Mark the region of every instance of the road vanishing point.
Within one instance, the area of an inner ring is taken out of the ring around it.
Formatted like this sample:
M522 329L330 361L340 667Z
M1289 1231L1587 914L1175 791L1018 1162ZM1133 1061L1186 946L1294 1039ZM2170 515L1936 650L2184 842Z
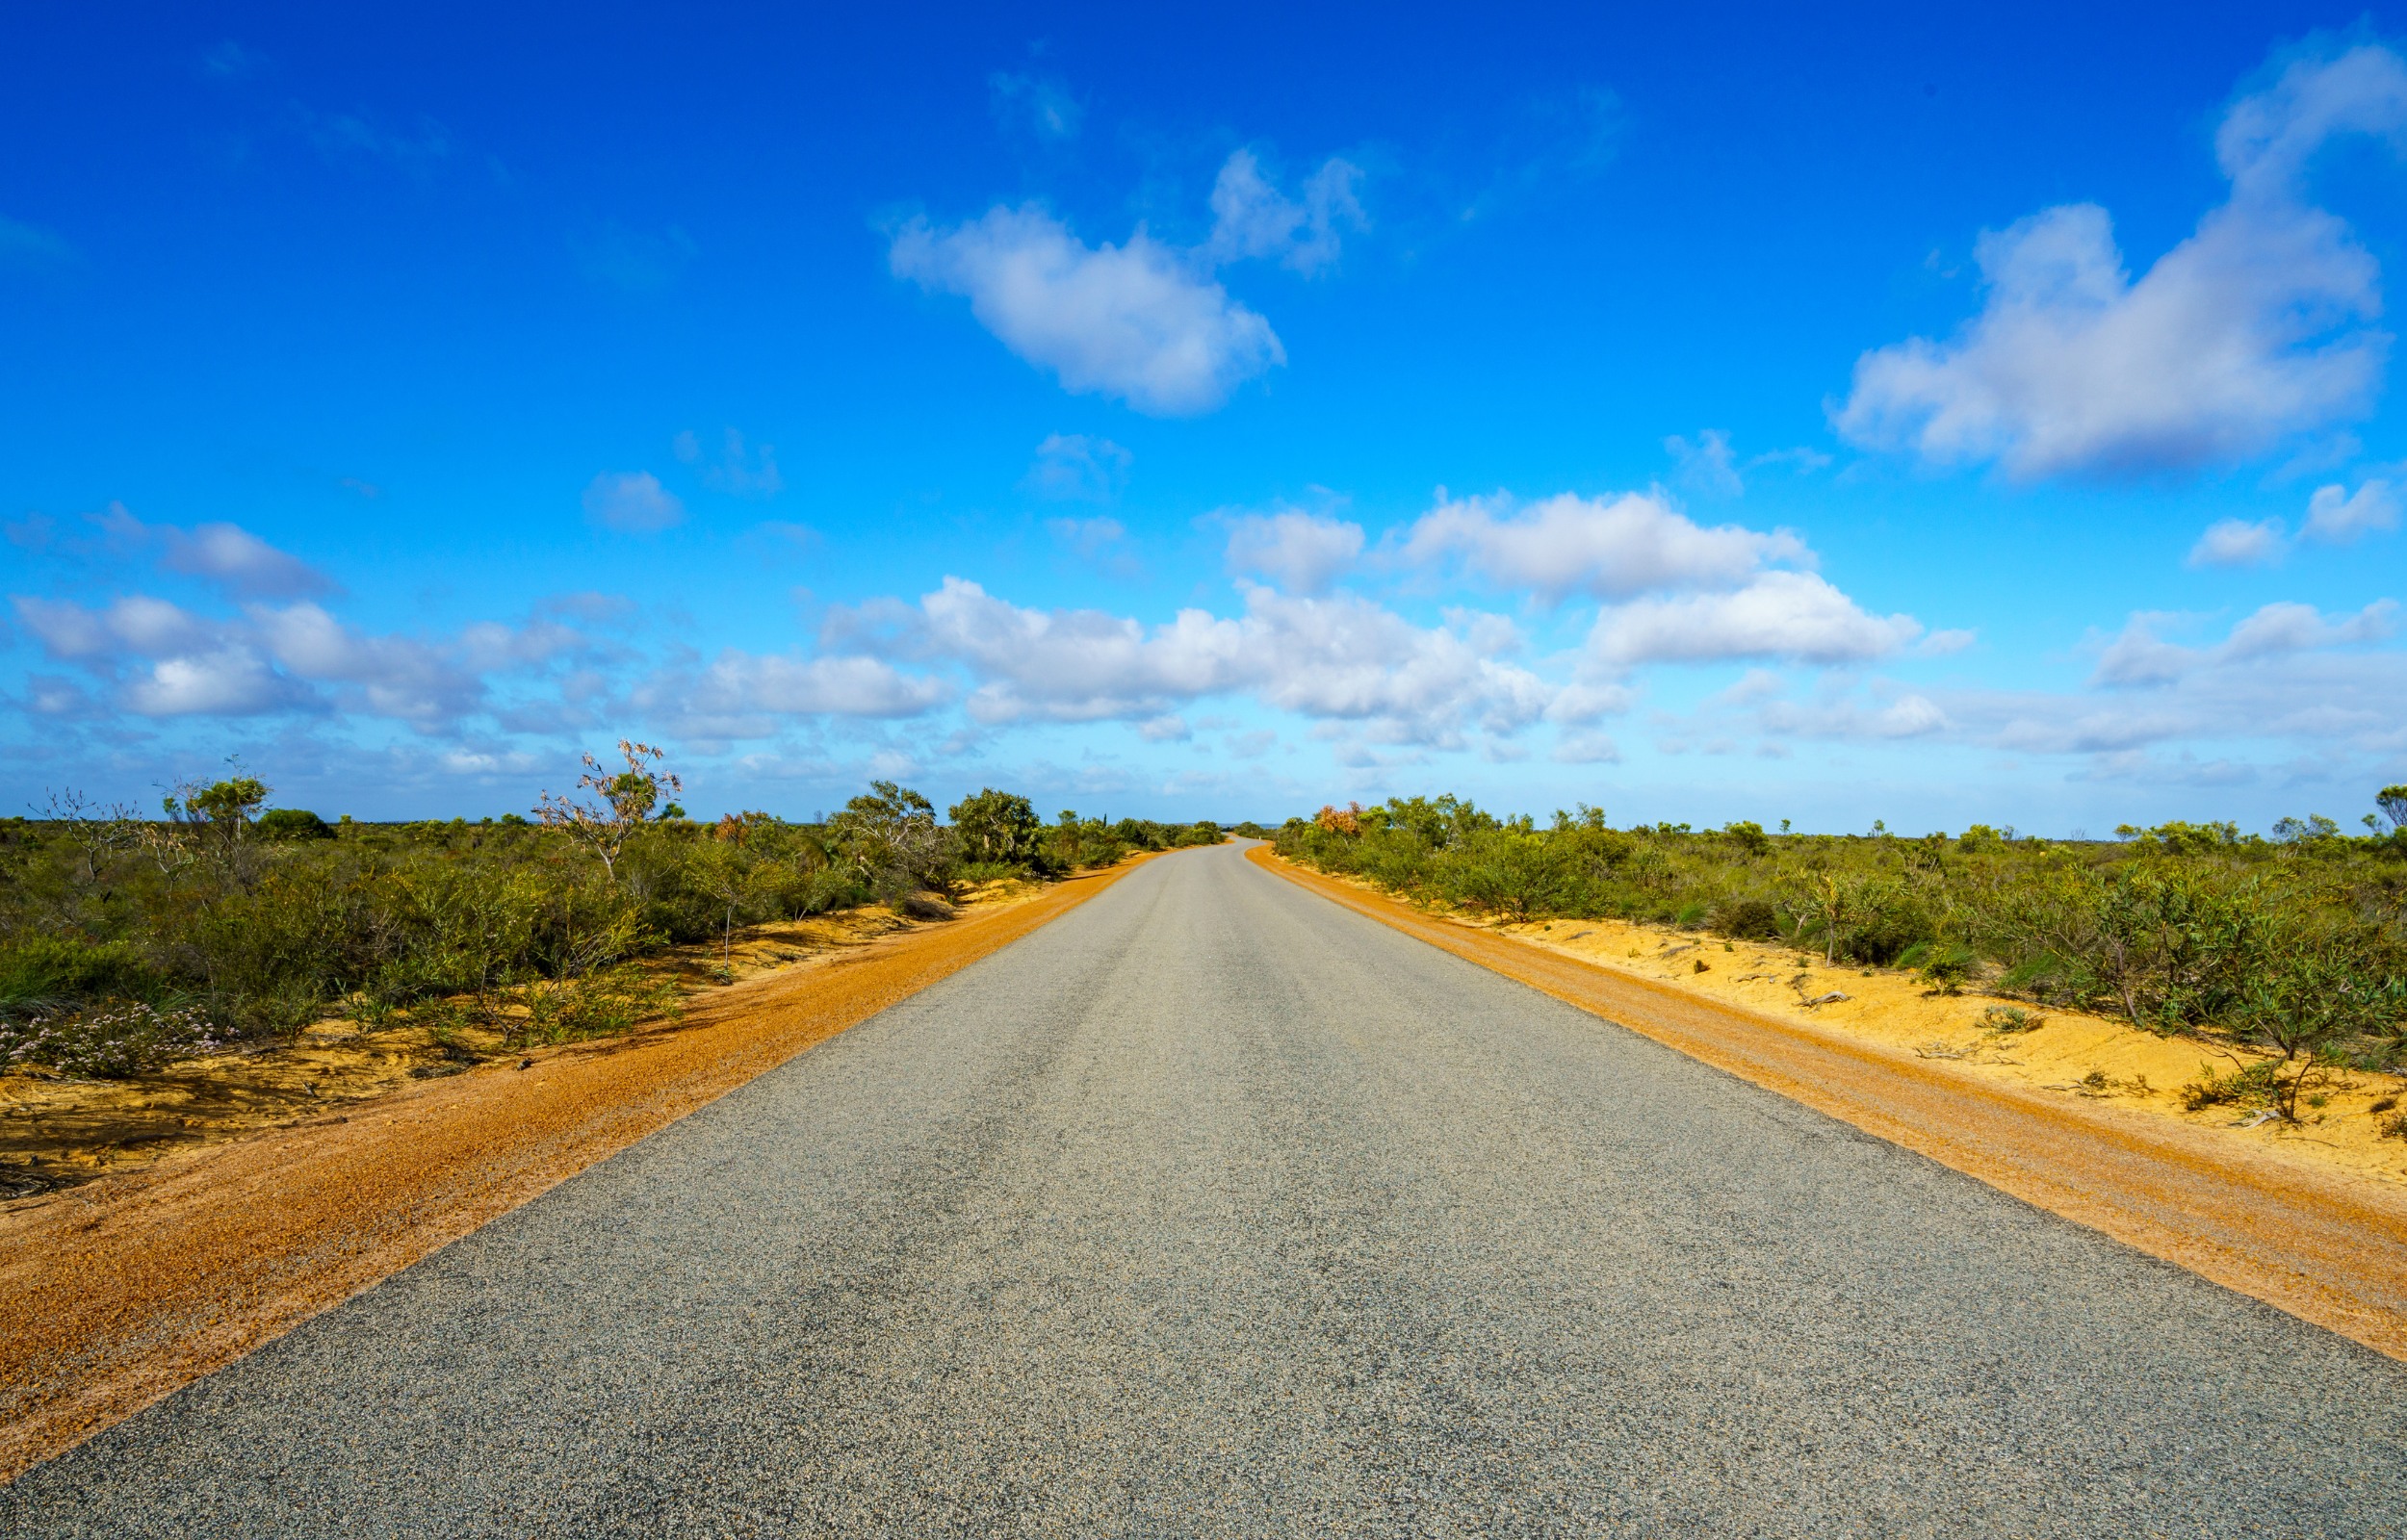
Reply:
M523 1536L2401 1535L2407 1525L2407 1368L1337 907L1220 847L1156 859L1048 926L815 1048L0 1490L0 1534L66 1536Z

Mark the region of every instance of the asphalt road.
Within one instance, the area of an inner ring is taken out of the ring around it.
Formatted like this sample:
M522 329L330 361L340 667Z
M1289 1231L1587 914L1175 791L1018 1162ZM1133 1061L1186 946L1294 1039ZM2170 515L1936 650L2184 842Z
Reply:
M1159 859L1046 929L804 1056L0 1491L0 1534L80 1535L2371 1535L2407 1533L2407 1369L1314 898L1222 848Z

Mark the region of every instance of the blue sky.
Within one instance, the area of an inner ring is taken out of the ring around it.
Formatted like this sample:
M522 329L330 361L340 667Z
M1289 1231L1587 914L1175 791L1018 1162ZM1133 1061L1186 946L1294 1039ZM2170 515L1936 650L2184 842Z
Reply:
M946 799L990 783L1093 812L1270 818L1336 799L1454 788L1509 810L1599 803L1614 819L2091 831L2171 817L2355 816L2407 769L2398 610L2407 458L2385 301L2407 250L2407 13L2259 5L1932 16L1924 10L1396 13L1057 8L825 19L734 8L441 10L362 20L307 9L17 8L0 27L0 757L19 802L64 786L134 801L238 757L288 804L370 818L521 810L623 734L667 746L697 810L815 811L888 775Z

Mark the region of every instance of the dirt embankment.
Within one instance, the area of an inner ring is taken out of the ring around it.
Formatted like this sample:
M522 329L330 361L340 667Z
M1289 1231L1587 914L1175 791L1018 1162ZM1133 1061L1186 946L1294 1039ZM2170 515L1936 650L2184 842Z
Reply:
M2228 1109L2186 1116L2170 1091L2197 1074L2198 1043L2161 1040L2092 1017L2068 1017L2027 1032L1994 1033L1979 1024L1990 1000L1928 998L1901 976L1798 965L1796 953L1597 921L1498 928L1425 912L1384 893L1281 860L1265 845L1247 854L1268 869L1364 914L2151 1253L2398 1358L2407 1358L2407 1190L2396 1178L2401 1161L2358 1106L2396 1092L2365 1077L2309 1115L2326 1118L2282 1135L2239 1127ZM1814 1008L1804 1002L1836 991L1850 997Z
M5 1479L228 1362L789 1058L1017 939L1115 882L1134 861L1009 901L969 908L957 918L804 957L796 937L759 942L768 962L789 951L798 962L689 998L683 1021L619 1038L512 1055L461 1073L410 1079L412 1050L376 1042L303 1045L291 1073L318 1086L323 1110L333 1065L378 1083L383 1092L298 1122L243 1132L200 1129L194 1142L146 1164L0 1206L0 1479Z

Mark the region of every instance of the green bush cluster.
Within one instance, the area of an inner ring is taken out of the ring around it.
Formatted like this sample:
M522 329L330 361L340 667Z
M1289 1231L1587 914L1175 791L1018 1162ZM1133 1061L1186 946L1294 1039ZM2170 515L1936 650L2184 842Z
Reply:
M666 946L730 939L739 926L880 903L936 912L963 885L1008 876L1048 878L1117 860L1131 851L1219 841L1217 827L1062 816L1042 824L1025 798L990 789L961 802L945 823L923 795L882 782L824 821L799 822L752 811L709 824L687 820L665 796L628 796L619 777L607 782L638 815L607 833L607 857L589 833L522 817L371 825L292 809L260 810L269 789L248 778L185 790L157 820L65 798L65 816L0 822L0 1057L84 1073L136 1073L181 1045L288 1036L334 1010L376 1026L406 1018L433 1027L506 1022L515 1041L556 1041L620 1030L663 1009L668 997L626 964Z
M1328 871L1354 874L1413 900L1508 919L1610 916L1710 930L1730 937L1784 942L1835 962L1913 967L1936 989L1954 993L1972 981L2040 1003L2109 1011L2156 1032L2213 1032L2269 1047L2288 1065L2344 1049L2359 1062L2396 1062L2407 1022L2407 832L2343 836L2331 819L2284 820L2272 841L2242 835L2231 823L2127 828L2115 843L2025 838L1979 824L1960 836L1772 834L1750 821L1705 832L1670 824L1613 830L1595 808L1556 813L1550 825L1492 815L1455 796L1401 798L1288 820L1277 836L1280 853ZM2378 805L2407 814L2407 792L2387 787Z

